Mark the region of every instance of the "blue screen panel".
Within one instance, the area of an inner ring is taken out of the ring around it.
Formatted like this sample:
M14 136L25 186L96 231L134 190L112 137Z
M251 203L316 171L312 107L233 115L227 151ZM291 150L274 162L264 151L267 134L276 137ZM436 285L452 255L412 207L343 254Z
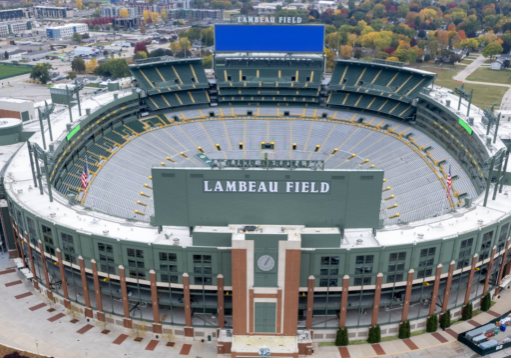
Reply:
M215 45L216 51L235 52L318 52L322 53L324 50L324 26L311 26L261 25L215 25Z

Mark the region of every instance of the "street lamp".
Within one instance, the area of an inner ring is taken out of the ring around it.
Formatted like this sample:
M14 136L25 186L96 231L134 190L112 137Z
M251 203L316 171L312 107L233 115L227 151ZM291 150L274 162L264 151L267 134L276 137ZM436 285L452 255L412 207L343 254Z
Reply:
M39 357L38 348L38 340L36 340L35 343L36 343L37 357Z

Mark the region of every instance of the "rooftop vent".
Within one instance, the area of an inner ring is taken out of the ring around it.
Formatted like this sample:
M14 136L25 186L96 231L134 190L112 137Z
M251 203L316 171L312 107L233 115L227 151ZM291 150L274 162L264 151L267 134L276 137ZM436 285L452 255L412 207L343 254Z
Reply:
M418 233L417 236L418 239L420 240L424 239L424 234L422 233Z
M174 238L173 240L173 244L177 246L180 244L180 239L178 238Z
M253 232L257 230L257 226L244 226L243 228L242 226L242 231L245 232Z
M56 213L55 212L51 212L53 213L50 213L50 218L55 218L56 217Z
M103 235L107 236L109 234L109 230L103 230Z
M484 226L483 225L483 220L482 219L478 219L477 222L480 227Z
M363 245L363 241L364 243L363 239L357 239L356 242L357 245Z

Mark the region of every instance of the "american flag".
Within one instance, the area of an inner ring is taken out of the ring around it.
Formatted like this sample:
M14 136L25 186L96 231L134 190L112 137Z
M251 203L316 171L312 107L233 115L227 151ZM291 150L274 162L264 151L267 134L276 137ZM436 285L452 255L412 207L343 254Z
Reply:
M85 158L85 161L84 168L82 173L81 182L84 189L85 190L87 189L87 185L88 173L88 169L87 158Z
M449 170L447 180L447 197L450 201L451 200L450 196L452 180L451 177L451 166L449 166Z

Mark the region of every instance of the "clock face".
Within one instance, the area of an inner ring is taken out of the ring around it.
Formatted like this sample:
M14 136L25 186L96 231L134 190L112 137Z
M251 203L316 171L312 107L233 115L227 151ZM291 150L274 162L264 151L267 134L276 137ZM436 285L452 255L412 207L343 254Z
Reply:
M270 271L274 268L275 264L275 261L273 257L269 255L262 255L264 256L260 256L257 262L258 268L262 271Z

